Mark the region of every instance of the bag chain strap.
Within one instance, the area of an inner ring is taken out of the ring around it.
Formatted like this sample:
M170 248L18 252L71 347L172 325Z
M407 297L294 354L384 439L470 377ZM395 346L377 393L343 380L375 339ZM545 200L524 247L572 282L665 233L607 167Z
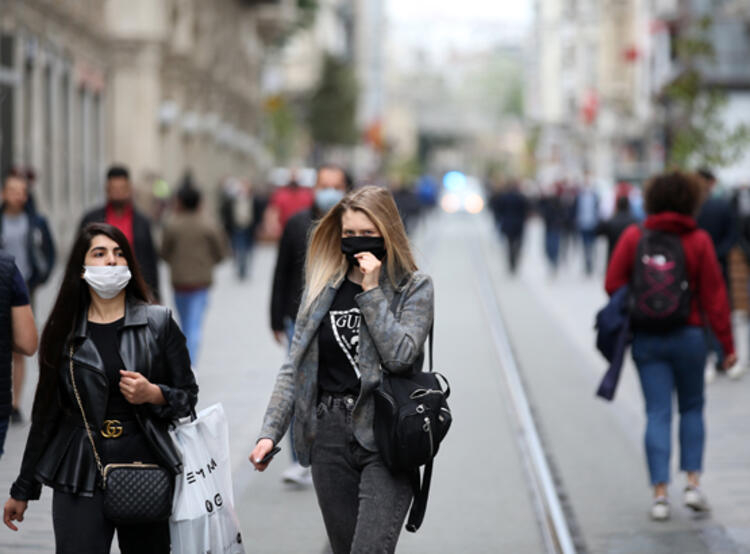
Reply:
M95 445L93 437L88 423L74 376L73 363L73 347L71 344L70 349L70 360L69 365L70 375L74 393L80 410L86 431L93 450L97 467L102 477L102 483L104 484L106 477L105 472Z

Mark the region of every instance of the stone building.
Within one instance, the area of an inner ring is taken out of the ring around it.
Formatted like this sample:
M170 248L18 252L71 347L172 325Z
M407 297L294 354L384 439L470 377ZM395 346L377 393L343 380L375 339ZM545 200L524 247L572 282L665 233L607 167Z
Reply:
M265 51L294 24L296 1L263 2L239 0L0 0L0 171L4 174L13 164L33 167L37 174L36 197L41 209L51 216L58 237L70 236L83 210L102 200L105 168L114 161L129 166L141 198L148 198L153 182L160 177L174 185L188 168L199 184L211 190L223 175L253 175L272 163L258 140L261 122L260 77ZM70 238L58 240L62 247Z
M708 34L717 59L701 68L705 86L724 90L729 102L722 117L728 128L741 121L750 123L749 106L750 70L747 61L750 51L750 9L746 0L535 0L535 18L527 97L528 117L541 131L537 154L540 179L545 183L562 178L580 178L586 169L606 183L622 179L639 182L664 167L666 151L665 108L660 98L663 90L682 70L674 47L691 22L709 15L712 21ZM718 173L726 184L748 183L750 158L746 158Z

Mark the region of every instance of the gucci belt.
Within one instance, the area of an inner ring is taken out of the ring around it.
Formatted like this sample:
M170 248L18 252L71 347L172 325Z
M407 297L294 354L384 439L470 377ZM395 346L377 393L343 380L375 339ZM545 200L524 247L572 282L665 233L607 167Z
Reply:
M103 426L100 432L103 438L112 439L120 437L123 433L123 427L122 423L118 420L103 420Z

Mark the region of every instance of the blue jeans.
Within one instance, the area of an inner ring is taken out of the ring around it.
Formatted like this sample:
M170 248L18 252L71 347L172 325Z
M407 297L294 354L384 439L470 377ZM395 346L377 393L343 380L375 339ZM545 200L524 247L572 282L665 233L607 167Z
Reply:
M208 288L187 292L174 291L175 304L178 312L183 333L185 335L192 365L195 366L197 362L202 334L202 324L206 307L208 303Z
M250 256L253 245L253 239L251 233L246 229L232 231L231 241L237 274L240 279L244 279L248 273Z
M545 232L545 252L548 259L553 268L557 269L559 257L561 234L560 230L555 228L548 228Z
M706 339L702 328L694 326L685 326L666 334L635 333L632 350L639 374L647 411L647 425L645 435L645 447L651 482L654 485L669 482L671 446L671 430L673 391L677 393L679 413L680 470L685 471L701 471L705 439L703 414L704 402L704 370L707 352Z
M596 229L581 229L580 233L581 235L584 257L585 272L588 276L593 272L594 258L594 250L596 238Z

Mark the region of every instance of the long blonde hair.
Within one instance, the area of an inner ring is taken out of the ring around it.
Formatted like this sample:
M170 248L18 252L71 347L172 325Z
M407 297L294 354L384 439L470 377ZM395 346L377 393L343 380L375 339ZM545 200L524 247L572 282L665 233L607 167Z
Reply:
M366 186L349 193L320 220L313 231L307 251L305 278L305 288L302 312L307 312L329 283L343 278L348 270L348 262L341 250L342 216L348 210L362 212L372 221L384 239L386 253L385 266L389 280L395 288L403 277L414 272L417 268L404 227L391 193L386 189L375 186Z

